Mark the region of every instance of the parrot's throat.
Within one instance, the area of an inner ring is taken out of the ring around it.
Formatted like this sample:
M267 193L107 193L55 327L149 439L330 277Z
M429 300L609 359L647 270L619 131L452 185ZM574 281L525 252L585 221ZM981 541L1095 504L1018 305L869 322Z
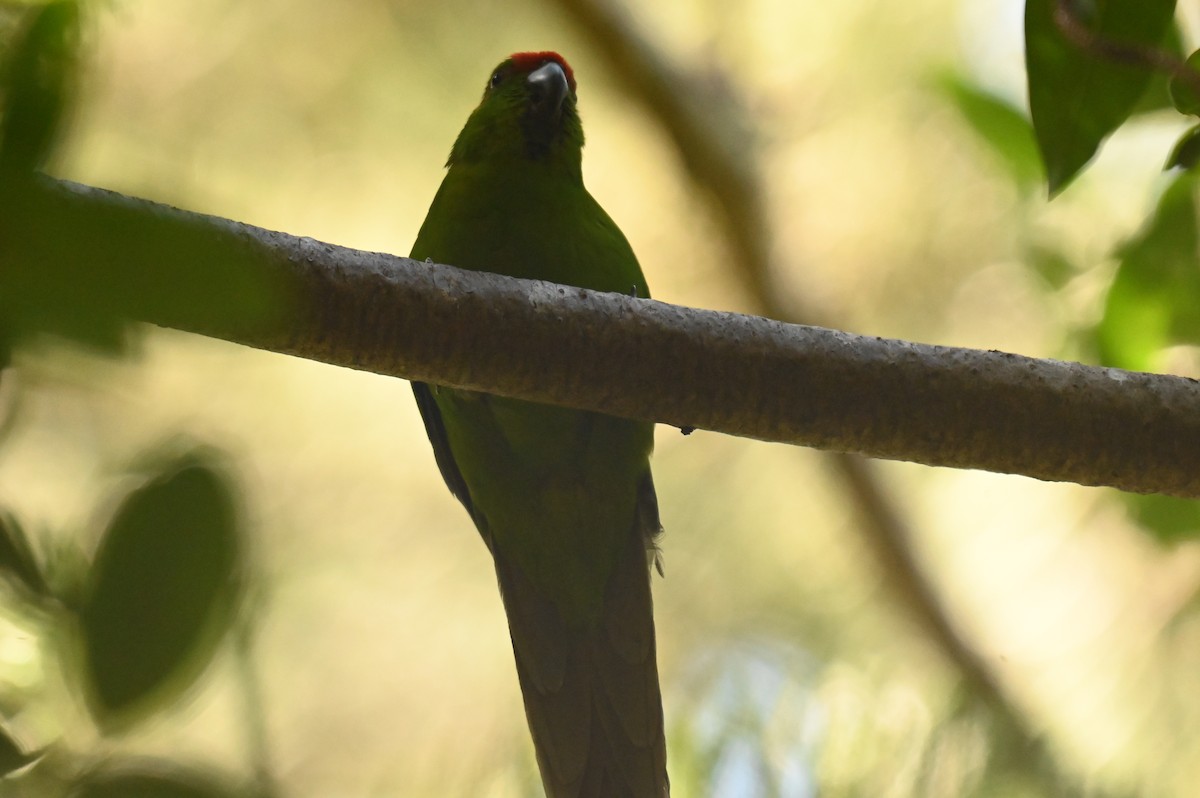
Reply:
M559 108L545 108L533 104L522 116L521 125L527 156L534 160L542 160L550 157L551 153L560 148L565 137L565 132L562 124L563 110Z

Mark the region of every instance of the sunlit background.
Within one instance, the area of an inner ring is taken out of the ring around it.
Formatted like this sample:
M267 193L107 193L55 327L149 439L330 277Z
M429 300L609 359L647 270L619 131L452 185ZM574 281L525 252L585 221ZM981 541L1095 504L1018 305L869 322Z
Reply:
M677 796L866 796L1049 795L1086 786L1097 794L1187 796L1200 780L1200 548L1159 542L1132 522L1115 492L895 463L873 464L942 607L996 683L1005 706L979 701L958 662L924 629L910 593L899 591L825 454L711 434L659 428L654 465L664 523L666 577L653 582L672 780ZM442 484L406 383L156 329L124 360L52 345L21 351L4 399L15 426L0 449L0 503L24 522L45 557L77 540L90 551L96 516L143 451L187 440L227 452L253 530L248 653L224 648L199 686L156 722L105 740L85 730L33 621L13 612L0 621L0 687L19 708L10 727L32 749L64 738L78 752L163 756L236 780L270 779L280 797L540 795L503 615L488 555L465 514ZM587 138L584 178L638 252L656 298L684 305L753 312L759 307L730 261L709 197L693 185L670 141L608 70L599 44L554 2L239 0L120 0L89 7L85 78L69 135L50 170L60 177L345 246L406 255L440 179L448 150L496 62L517 49L559 49L574 65ZM672 60L738 95L757 136L779 288L850 332L1051 357L1090 358L1077 333L1099 317L1117 243L1137 232L1163 185L1161 162L1184 125L1177 114L1150 115L1113 137L1095 166L1053 203L1018 186L954 104L948 80L981 87L1020 107L1024 94L1020 0L917 0L908 3L672 0L628 8L640 31ZM1163 368L1196 373L1191 351L1168 352ZM1050 281L1035 263L1051 250L1066 271Z

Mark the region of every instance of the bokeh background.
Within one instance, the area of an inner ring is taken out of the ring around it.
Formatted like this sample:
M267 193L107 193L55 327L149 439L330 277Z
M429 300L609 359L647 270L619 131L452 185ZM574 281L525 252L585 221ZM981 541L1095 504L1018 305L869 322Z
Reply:
M666 578L654 582L672 780L678 796L1190 795L1200 779L1200 548L1148 533L1116 492L888 462L868 465L898 535L884 543L828 454L660 427L654 464L664 522ZM51 341L21 349L2 389L9 428L0 453L0 500L30 531L41 554L94 545L96 518L145 451L192 441L224 451L240 486L251 551L243 645L222 648L199 685L148 724L108 737L90 730L64 686L57 651L32 619L0 599L0 682L11 730L31 749L56 743L90 755L160 756L294 798L412 795L530 796L540 794L491 562L467 518L441 483L407 384L156 328L140 334L131 357L109 358ZM1165 183L1160 164L1184 125L1178 114L1147 114L1112 138L1094 167L1051 204L990 147L964 112L963 93L983 90L1018 108L1025 102L1020 0L806 3L667 0L622 8L637 35L689 77L677 89L738 136L736 150L753 168L772 271L769 306L858 333L1088 361L1087 331L1101 315L1119 244L1137 232ZM657 299L687 305L758 313L765 307L726 236L712 187L698 186L671 138L605 54L613 43L581 22L576 3L265 0L120 0L87 6L83 77L70 128L48 171L83 183L360 249L406 254L440 180L449 147L497 61L519 49L559 49L575 66L586 133L585 180L637 251ZM1197 374L1194 351L1181 347L1163 353L1161 368ZM1180 3L1186 35L1200 8ZM931 616L949 622L949 636L929 633Z

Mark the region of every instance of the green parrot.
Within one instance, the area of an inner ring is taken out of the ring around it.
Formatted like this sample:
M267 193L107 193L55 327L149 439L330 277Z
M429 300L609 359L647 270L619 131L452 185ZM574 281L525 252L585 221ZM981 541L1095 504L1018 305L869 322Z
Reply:
M661 529L649 462L653 441L652 424L415 382L414 392L440 471L451 492L462 502L491 552L507 617L527 719L548 798L660 798L669 794L663 721L650 588L650 565L658 562L656 541ZM565 60L554 52L525 52L508 57L491 73L482 98L453 145L446 174L411 250L413 259L644 297L649 293L640 266L624 235L583 185L581 166L583 139L573 72Z

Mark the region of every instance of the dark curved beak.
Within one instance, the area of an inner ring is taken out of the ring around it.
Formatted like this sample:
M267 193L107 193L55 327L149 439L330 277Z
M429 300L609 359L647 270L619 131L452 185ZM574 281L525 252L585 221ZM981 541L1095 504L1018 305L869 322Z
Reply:
M557 115L569 90L567 78L561 66L554 61L550 61L529 74L526 80L531 92L533 105L539 112L551 115Z

